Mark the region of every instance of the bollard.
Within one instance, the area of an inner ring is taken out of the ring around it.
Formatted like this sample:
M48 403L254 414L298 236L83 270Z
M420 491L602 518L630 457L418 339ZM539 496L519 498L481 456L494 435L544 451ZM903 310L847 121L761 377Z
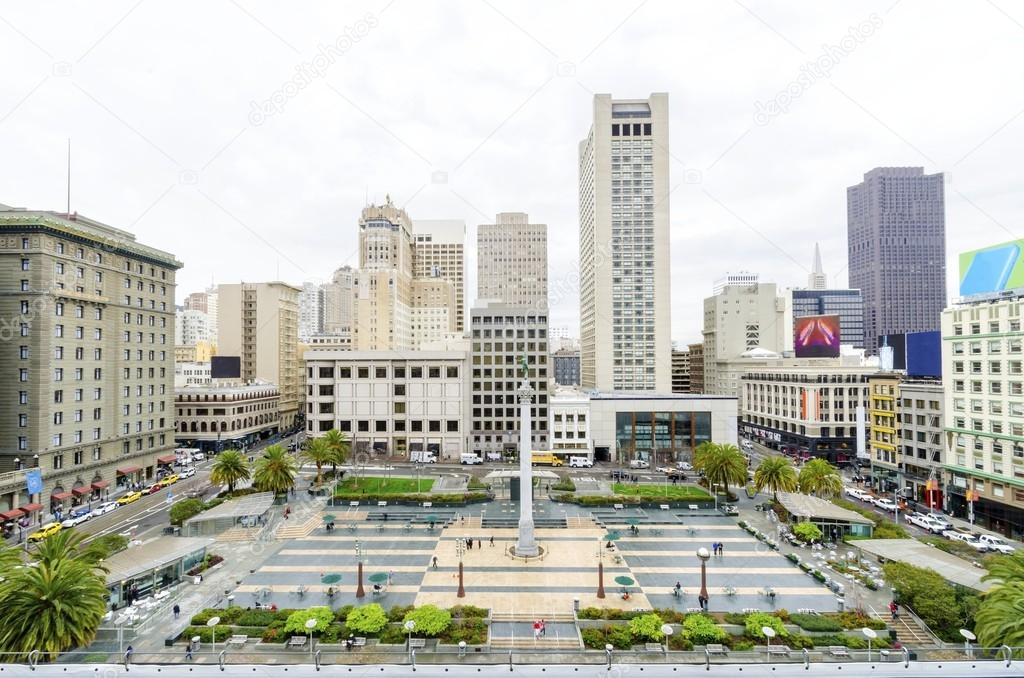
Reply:
M220 671L225 671L225 662L226 648L219 653L218 660Z
M711 655L709 650L705 648L704 652L705 652L706 657L705 658L706 667L706 671L710 671Z
M509 660L509 671L512 672L513 670L513 665L512 654L513 652L510 648L508 656Z
M416 653L415 649L412 649L410 655L411 661L412 671L416 672Z
M1012 649L1008 645L1004 645L1000 647L1000 652L1005 652L1006 667L1010 667L1012 659Z
M315 653L314 658L315 670L319 672L320 670L321 662L320 664L321 650L317 649Z
M804 665L805 670L809 670L809 651L805 648L803 648L802 651L804 661Z

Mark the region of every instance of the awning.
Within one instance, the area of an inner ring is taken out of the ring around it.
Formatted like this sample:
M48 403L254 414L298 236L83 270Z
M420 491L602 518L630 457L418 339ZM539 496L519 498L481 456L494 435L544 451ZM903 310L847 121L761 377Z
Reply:
M109 481L105 481L101 480L102 481L97 481L92 483L91 487L96 490L101 490L109 486Z
M72 494L77 497L89 494L93 491L91 486L83 486L81 487L77 487L72 489Z
M60 493L55 493L51 495L51 501L62 501L72 497L72 492L58 492Z
M177 459L176 455L172 454L173 455L168 455L157 457L157 462L161 464L167 464L169 465L175 463Z
M30 513L38 511L43 508L42 504L36 503L31 503L21 507L21 510L26 513Z
M7 521L17 519L23 515L23 511L19 508L3 512L0 512L0 519Z
M137 466L130 466L116 469L116 475L129 475L137 472L141 470L141 467Z

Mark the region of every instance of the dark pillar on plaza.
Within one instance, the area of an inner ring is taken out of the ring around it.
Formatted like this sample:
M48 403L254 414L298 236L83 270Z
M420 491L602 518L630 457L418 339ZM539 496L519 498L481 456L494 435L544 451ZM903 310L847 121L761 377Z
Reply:
M459 579L459 585L457 595L457 597L461 598L465 597L465 593L463 575L463 564L460 559L459 565L459 569L458 573Z
M359 560L357 568L357 583L356 598L363 598L365 595L363 584L363 564L361 560Z
M605 598L605 591L603 583L603 562L599 561L598 572L598 583L597 598L601 599Z

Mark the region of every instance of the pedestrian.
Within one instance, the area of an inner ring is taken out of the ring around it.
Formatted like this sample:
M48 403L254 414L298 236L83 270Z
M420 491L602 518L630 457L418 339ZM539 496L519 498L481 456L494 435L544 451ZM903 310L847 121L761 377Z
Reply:
M467 540L467 548L468 550L472 550L473 546L473 539L471 538Z
M433 569L437 570L438 566L438 561L436 556L433 556L432 561Z
M898 619L898 607L895 601L891 601L889 605L889 612L890 610L892 620L895 621Z
M540 633L541 637L545 637L546 635L546 623L544 619L540 619Z
M191 640L186 644L185 656L185 660L193 660L193 648Z
M489 543L492 548L494 545L494 538L492 534L489 539Z
M130 661L134 652L133 645L129 644L125 651L124 655L127 662L131 662Z
M391 585L393 580L394 575L394 571L393 569L388 571L388 578L387 580L389 585Z
M354 641L353 635L349 634L351 635L347 638L345 643L347 651L351 652L353 647Z
M724 543L719 542L719 555L724 557Z
M482 546L482 543L480 539L478 537L477 542L477 547L479 550Z
M173 607L173 614L175 619L178 619L180 615L180 608L179 604L175 603Z
M533 631L535 640L539 639L540 635L540 622L535 620L533 623Z

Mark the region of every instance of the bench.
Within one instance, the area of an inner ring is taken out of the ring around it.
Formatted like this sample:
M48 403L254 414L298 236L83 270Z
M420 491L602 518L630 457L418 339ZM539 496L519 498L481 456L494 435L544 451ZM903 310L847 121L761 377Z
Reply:
M828 646L828 655L835 657L850 657L850 654L846 646Z
M728 652L724 645L720 644L707 644L705 647L708 653L714 655L727 655Z
M349 502L349 506L352 507L358 507L360 503L358 500L354 500Z
M425 638L409 638L409 648L424 648L426 640Z
M670 505L668 504L661 504L660 507L661 510L670 510Z
M227 642L230 645L244 646L248 640L248 635L232 635Z
M354 637L352 644L354 647L364 647L367 641L366 637Z
M699 505L695 504L689 504L688 507L690 511L694 511L699 510Z
M773 645L769 646L766 646L766 652L770 655L778 655L787 657L791 654L791 650L788 646L780 645Z
M687 609L687 613L700 613L704 611L699 607L690 607L688 608Z
M381 500L383 501L378 501L377 504L378 507L383 507L387 506L387 501L385 501Z
M659 643L645 643L645 652L665 653L665 648Z
M616 510L620 510L624 509L624 505L622 504L613 504L613 509Z
M751 608L747 607L749 608L743 608L742 611L743 614L747 614L760 612L761 611L757 608Z
M287 648L300 647L304 647L308 641L307 636L292 636L287 643Z
M425 508L431 508L432 506L432 502L423 502L422 507Z

